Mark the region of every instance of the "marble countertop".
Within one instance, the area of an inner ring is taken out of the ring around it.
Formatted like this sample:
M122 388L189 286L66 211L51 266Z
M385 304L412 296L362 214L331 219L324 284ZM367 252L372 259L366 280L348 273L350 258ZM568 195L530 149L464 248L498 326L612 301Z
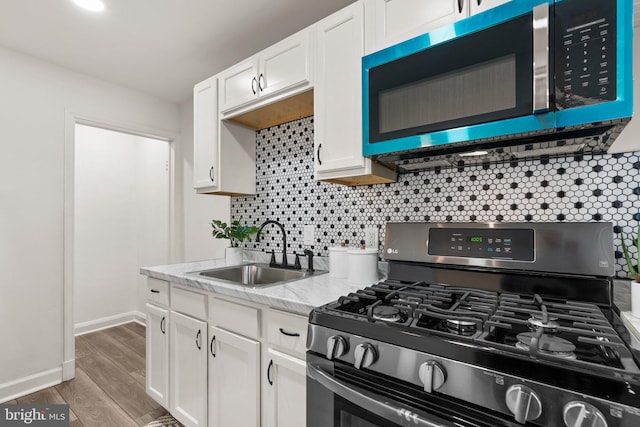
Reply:
M313 308L337 300L339 297L363 288L364 284L351 283L344 279L332 278L328 273L312 276L287 283L255 288L247 286L242 286L192 274L194 272L227 266L224 259L211 260L149 267L144 267L140 269L141 274L206 291L242 299L290 312L307 316ZM328 270L327 262L322 259L315 259L315 268ZM248 260L245 255L244 262L264 262L264 259L255 259L257 254Z

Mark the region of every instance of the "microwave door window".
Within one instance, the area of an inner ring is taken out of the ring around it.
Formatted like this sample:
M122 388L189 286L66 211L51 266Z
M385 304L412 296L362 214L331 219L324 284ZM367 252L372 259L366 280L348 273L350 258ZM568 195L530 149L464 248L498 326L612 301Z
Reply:
M511 110L516 107L516 55L512 54L503 57L410 84L379 92L379 132L384 134L405 129L419 128L423 126L450 122L461 119L500 111Z
M533 110L533 45L532 14L529 13L489 28L448 41L369 69L369 139L372 143L531 114Z

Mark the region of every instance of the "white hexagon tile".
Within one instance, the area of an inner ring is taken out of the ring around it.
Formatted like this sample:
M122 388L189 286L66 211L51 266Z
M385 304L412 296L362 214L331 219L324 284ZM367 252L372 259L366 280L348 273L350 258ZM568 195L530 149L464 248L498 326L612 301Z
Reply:
M312 248L317 255L328 256L328 247L338 245L342 240L352 247L363 240L365 227L375 226L380 228L380 246L384 240L384 227L387 222L421 221L432 222L480 222L609 221L614 223L617 275L625 276L628 271L620 250L619 232L630 233L638 226L640 219L640 152L611 155L579 156L521 161L517 163L465 167L400 175L397 183L352 187L316 181L313 176L313 118L309 117L256 132L257 195L248 197L232 197L231 217L258 226L268 219L274 219L282 223L287 231L287 253L300 252L308 246L303 245L303 226L310 223L315 225L315 243ZM264 251L281 250L281 235L276 227L268 226L260 243L248 242L244 247Z

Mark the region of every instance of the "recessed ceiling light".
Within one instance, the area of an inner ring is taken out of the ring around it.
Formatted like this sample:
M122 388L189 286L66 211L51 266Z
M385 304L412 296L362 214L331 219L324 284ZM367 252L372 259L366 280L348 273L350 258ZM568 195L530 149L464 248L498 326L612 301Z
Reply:
M72 0L76 5L86 10L94 12L100 12L104 10L105 6L102 0Z

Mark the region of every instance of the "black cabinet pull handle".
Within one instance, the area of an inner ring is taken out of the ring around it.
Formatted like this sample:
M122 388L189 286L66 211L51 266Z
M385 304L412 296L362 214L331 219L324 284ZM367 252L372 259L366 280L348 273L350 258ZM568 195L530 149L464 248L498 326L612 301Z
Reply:
M458 0L458 5L459 13L462 13L464 4L464 0Z
M322 145L323 144L319 144L317 150L317 157L319 165L322 165L321 157L320 156L320 152Z
M273 360L270 360L270 362L268 366L267 373L267 379L270 385L273 385L273 381L271 379L271 369L273 366Z
M215 181L214 176L214 166L211 166L209 175L212 182Z
M477 0L477 5L480 6L482 2L482 0Z
M155 289L151 289L150 292L153 293L160 293L160 291Z
M213 348L214 344L216 338L215 335L214 335L211 341L210 346L210 351L213 357L216 357L216 355Z
M251 86L253 94L255 95L257 93L256 84L257 86L257 81L255 77L252 80Z
M201 330L198 330L196 337L196 343L198 350L201 350Z
M298 333L293 333L285 331L283 328L279 328L279 331L283 334L287 336L294 337L298 337L301 335Z
M163 316L160 323L160 327L162 334L165 334L166 332L166 330L164 326L165 322L165 316Z
M264 90L264 75L261 73L258 80L258 86L261 92L262 91Z

